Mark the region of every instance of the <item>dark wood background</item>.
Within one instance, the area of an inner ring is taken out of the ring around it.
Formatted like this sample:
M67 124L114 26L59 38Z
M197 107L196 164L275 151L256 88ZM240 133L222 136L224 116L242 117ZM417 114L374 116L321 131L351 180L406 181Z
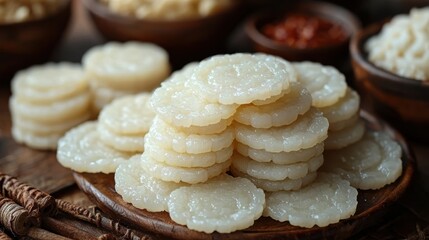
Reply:
M10 86L6 83L2 83L0 87L0 171L16 176L22 181L53 194L57 198L65 199L82 206L89 206L94 205L76 185L70 171L59 165L56 161L54 152L48 151L35 151L18 144L11 138L10 128L11 124L8 102L10 95ZM355 239L424 239L429 233L429 190L429 144L409 142L416 156L417 164L417 170L411 186L401 199L394 205L382 221L355 237ZM73 18L63 39L52 57L52 61L65 61L80 62L83 53L92 46L102 43L102 39L91 24L79 1L74 1Z

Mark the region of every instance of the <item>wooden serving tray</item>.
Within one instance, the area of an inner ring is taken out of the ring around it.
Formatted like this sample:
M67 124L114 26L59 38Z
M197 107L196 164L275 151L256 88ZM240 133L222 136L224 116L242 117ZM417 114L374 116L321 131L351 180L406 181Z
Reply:
M403 172L401 177L395 182L379 190L359 191L358 198L358 206L355 215L338 223L323 227L303 228L293 226L286 222L282 223L271 219L271 218L262 217L256 221L254 225L246 229L228 234L221 234L216 232L212 234L208 234L191 230L172 221L166 212L155 213L144 210L138 209L123 201L120 195L115 192L113 174L102 174L74 173L74 177L78 185L103 211L124 222L138 229L143 229L168 238L183 239L278 239L345 239L378 222L387 211L389 206L393 203L403 194L410 183L414 170L414 166L415 162L414 157L404 139L392 128L365 112L361 112L361 116L366 120L367 128L386 132L399 142L403 150Z

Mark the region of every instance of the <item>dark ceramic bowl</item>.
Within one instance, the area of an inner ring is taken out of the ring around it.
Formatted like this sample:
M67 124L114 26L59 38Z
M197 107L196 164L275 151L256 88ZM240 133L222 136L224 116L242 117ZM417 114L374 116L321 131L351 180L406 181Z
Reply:
M13 74L17 71L35 64L46 62L57 45L67 27L71 14L71 0L65 0L65 2L58 11L43 18L15 23L0 23L0 79L5 80L10 80Z
M242 6L239 1L231 7L220 13L206 17L186 20L160 20L138 19L134 17L120 15L109 10L107 6L101 3L97 0L83 0L84 5L89 13L96 27L99 31L107 40L118 41L128 41L132 40L136 41L151 42L156 44L166 49L170 53L170 58L175 65L182 65L194 60L199 60L212 54L222 51L226 43L227 38L238 22L242 17Z
M324 64L337 65L342 63L347 56L349 41L352 35L356 33L360 27L359 21L352 13L345 9L329 3L321 2L308 2L298 2L294 5L283 7L279 10L269 10L261 13L257 13L249 17L246 22L245 31L252 44L254 51L267 53L279 56L291 61L313 61L320 62ZM323 46L312 48L296 48L280 43L276 42L264 35L261 31L262 26L268 23L274 22L289 13L296 13L320 17L331 21L340 25L348 36L347 39L336 44L331 44L327 46Z
M395 74L380 68L368 61L367 57L367 53L364 49L364 45L369 38L379 33L385 21L366 27L352 38L350 46L352 61L356 84L363 97L367 99L373 109L388 121L403 132L407 136L420 140L429 141L429 82L421 81L399 76Z

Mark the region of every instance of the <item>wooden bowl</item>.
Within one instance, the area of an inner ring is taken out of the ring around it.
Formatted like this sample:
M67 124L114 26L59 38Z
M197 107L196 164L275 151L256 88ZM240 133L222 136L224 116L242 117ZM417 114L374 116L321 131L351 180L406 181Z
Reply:
M370 26L364 29L354 36L351 41L350 48L353 68L355 76L356 85L363 96L370 102L370 106L378 113L407 136L418 140L429 141L429 82L421 81L399 76L395 74L380 68L368 61L367 57L367 53L364 49L365 42L372 36L379 33L383 25L387 21L383 21Z
M384 132L398 142L402 149L402 156L403 170L402 174L395 182L377 190L358 190L358 206L354 215L337 223L322 227L303 228L291 225L287 222L279 222L267 217L262 217L257 220L254 225L246 229L227 234L223 234L216 232L209 234L192 230L171 220L167 212L151 212L136 208L123 200L121 196L115 191L114 174L90 173L74 173L74 177L79 188L101 209L113 218L125 223L134 228L150 232L158 236L162 239L189 239L210 240L214 239L227 240L292 239L296 240L309 239L348 239L366 229L381 223L385 214L389 211L391 206L403 195L410 184L414 171L415 160L413 152L401 135L388 125L366 112L361 112L361 116L365 121L368 129Z
M131 40L155 43L167 50L174 65L179 66L194 60L198 60L219 52L223 51L227 38L242 16L242 4L239 2L231 7L217 14L201 18L184 20L158 20L138 19L134 17L121 15L110 11L108 7L97 0L83 0L84 5L89 13L96 27L99 31L107 40L120 41L129 41Z
M252 15L246 20L245 29L246 34L252 43L254 51L267 53L279 56L291 61L314 61L332 65L338 65L343 62L347 56L350 37L357 32L360 27L359 21L352 13L345 9L329 3L321 2L299 2L293 5L285 7L279 10L270 10ZM300 13L312 16L318 16L332 21L333 22L340 24L349 37L347 39L336 44L314 48L296 48L280 43L274 41L261 33L261 27L267 23L273 22L289 13Z
M58 11L43 18L15 23L0 23L0 80L9 80L13 75L17 71L35 64L39 64L47 61L61 38L68 24L71 14L71 0L65 0L65 2Z

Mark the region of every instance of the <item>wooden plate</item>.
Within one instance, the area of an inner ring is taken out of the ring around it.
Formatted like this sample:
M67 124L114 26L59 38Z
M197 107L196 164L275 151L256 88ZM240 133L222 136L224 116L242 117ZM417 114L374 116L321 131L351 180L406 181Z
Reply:
M105 212L137 228L142 228L149 231L169 238L184 239L275 239L283 238L294 239L345 239L368 227L377 223L388 209L389 205L395 202L404 192L410 183L413 173L415 160L407 144L401 136L394 130L384 123L365 112L360 113L366 121L368 128L386 132L399 142L403 150L403 172L401 177L395 182L379 190L363 191L359 191L358 198L358 206L355 215L348 219L343 220L338 223L323 227L303 228L292 226L286 222L282 223L271 219L263 217L257 220L254 225L246 229L228 234L221 234L216 232L212 234L208 234L191 230L182 225L174 223L166 212L155 213L135 208L130 204L124 202L120 196L115 192L113 174L100 174L78 173L73 174L79 187Z

